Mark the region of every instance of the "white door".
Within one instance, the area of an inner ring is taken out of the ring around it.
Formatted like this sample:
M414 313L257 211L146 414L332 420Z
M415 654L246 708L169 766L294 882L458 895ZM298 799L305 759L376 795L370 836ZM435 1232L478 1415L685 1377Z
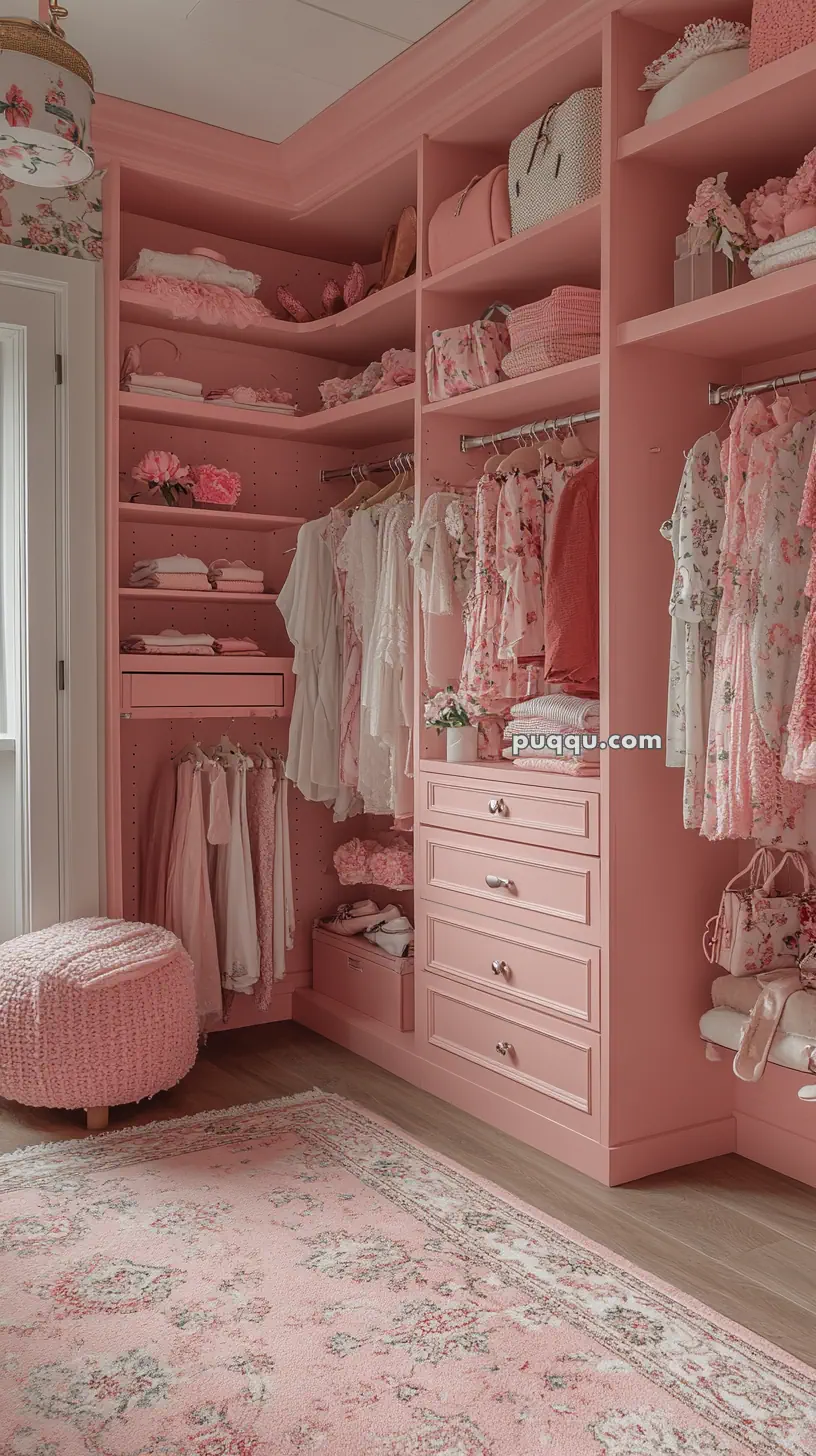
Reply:
M0 940L60 920L63 826L60 821L61 710L60 673L62 626L58 616L61 593L58 552L56 302L53 291L2 284L0 288Z

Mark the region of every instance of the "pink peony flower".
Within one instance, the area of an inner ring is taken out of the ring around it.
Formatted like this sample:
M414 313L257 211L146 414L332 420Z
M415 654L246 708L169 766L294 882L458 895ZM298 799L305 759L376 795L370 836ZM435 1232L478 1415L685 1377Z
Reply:
M761 187L749 192L741 205L741 211L746 221L749 231L759 244L779 240L784 234L784 218L790 207L787 195L789 179L780 176L770 179Z
M47 247L55 241L55 237L53 231L42 223L38 221L32 221L28 227L28 237L31 243L38 247Z
M171 452L160 450L148 451L140 462L135 466L132 472L133 479L140 483L145 484L152 490L159 490L168 505L176 505L178 497L182 496L188 491L191 471L189 467L182 465L177 456Z
M730 257L736 256L743 257L753 250L753 243L744 214L734 203L726 188L727 173L723 172L716 177L708 177L699 184L694 200L687 213L687 221L697 230L700 241L713 242L714 247Z
M241 489L240 474L206 463L192 469L192 494L197 503L234 506L240 497Z
M6 94L4 101L0 103L4 116L5 121L12 127L29 126L33 115L33 105L25 99L23 93L17 85L12 84Z
M789 211L803 207L816 205L816 147L806 155L794 176L788 184L787 193Z

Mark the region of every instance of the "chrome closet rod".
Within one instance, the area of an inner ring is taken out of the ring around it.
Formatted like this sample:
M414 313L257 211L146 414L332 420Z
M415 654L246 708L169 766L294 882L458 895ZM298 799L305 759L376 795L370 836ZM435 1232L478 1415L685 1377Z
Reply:
M320 482L324 483L335 479L354 478L356 472L379 472L389 470L395 470L402 466L413 465L415 455L411 452L404 452L388 460L369 463L356 463L343 468L329 469L321 469L319 476Z
M709 404L714 406L744 397L756 395L770 390L816 380L816 369L806 369L795 373L775 377L764 381L743 385L728 386L709 384L708 391Z
M578 413L517 426L505 431L476 436L460 436L460 449L463 453L477 448L481 448L501 441L520 438L534 433L551 431L562 428L567 428L577 424L598 421L601 416L599 410L591 410Z

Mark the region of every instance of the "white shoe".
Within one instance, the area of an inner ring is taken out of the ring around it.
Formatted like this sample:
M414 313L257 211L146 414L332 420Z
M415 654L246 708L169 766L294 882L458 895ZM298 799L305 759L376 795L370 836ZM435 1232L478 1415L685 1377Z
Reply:
M412 953L414 942L414 930L409 920L402 916L376 928L365 931L365 939L382 949L388 954L397 958L403 958Z

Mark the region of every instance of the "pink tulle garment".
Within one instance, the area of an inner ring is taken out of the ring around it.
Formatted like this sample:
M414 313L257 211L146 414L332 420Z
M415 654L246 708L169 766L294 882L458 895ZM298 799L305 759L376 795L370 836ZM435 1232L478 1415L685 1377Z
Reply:
M413 887L414 880L413 847L410 841L402 835L385 841L365 840L356 837L335 849L333 860L341 885L361 884L376 885L395 890L406 890Z
M127 280L122 285L123 291L134 297L149 295L165 305L172 317L179 319L198 319L209 325L232 325L239 328L245 328L271 318L270 312L259 299L249 296L230 286L198 283L191 280L159 276Z

